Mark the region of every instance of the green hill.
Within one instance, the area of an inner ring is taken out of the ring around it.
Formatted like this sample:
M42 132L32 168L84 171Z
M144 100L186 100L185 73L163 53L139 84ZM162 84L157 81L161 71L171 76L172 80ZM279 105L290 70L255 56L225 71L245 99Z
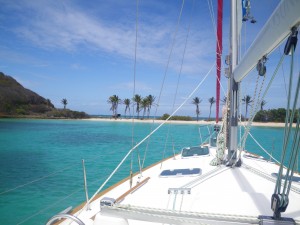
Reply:
M62 110L56 109L49 99L46 99L34 92L30 90L25 88L13 78L4 74L5 73L0 72L0 117L33 117L54 118L84 118L89 116L83 112L78 112L70 110Z

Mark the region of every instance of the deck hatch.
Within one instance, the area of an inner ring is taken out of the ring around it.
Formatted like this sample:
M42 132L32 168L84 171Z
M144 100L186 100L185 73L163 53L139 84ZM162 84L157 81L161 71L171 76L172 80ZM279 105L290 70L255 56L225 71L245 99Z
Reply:
M194 168L190 169L181 169L167 170L163 170L160 175L160 177L170 177L187 176L194 176L201 175L202 172L200 168Z
M192 147L186 147L182 149L181 156L183 157L187 157L200 156L209 155L209 150L208 146L196 146Z

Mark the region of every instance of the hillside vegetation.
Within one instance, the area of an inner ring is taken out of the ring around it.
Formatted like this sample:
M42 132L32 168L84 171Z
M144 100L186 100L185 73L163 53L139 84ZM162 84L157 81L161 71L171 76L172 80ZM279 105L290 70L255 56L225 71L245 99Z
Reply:
M51 118L84 118L89 116L86 113L69 110L56 109L49 99L45 99L45 98L30 90L25 88L13 78L4 74L5 73L0 72L0 117L28 117Z

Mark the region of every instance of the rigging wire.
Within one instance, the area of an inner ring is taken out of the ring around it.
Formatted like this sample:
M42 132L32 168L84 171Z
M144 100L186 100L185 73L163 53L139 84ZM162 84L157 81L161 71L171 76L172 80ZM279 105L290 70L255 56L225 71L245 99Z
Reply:
M70 194L49 205L46 207L33 214L28 217L17 223L17 225L22 224L35 217L39 215L47 210L48 210L56 205L61 202L69 198L80 191L84 190L84 188L82 187L80 188L79 188L74 191ZM100 181L97 180L96 181L89 183L91 184L95 184L95 183ZM105 173L106 173L108 169L106 168L104 172Z
M209 10L211 18L212 23L217 45L217 57L216 61L220 60L220 64L221 66L221 61L223 61L222 48L222 41L221 43L219 42L218 31L215 20L215 16L214 13L212 0L207 0ZM216 93L218 102L216 103L217 105L217 109L216 116L219 115L220 94L219 93L220 85L221 87L223 92L225 92L221 83L220 78L218 74L220 72L221 74L221 68L219 68L218 62L216 66L217 74L216 76L217 80L217 88ZM216 118L216 120L217 122L219 118ZM222 5L223 8L223 2L221 5ZM219 17L219 13L218 11L218 15ZM218 24L219 26L219 22L218 20ZM219 51L220 49L220 53ZM225 93L224 95L226 95ZM219 8L219 5L218 6ZM222 31L222 28L221 29ZM222 38L222 35L221 36Z
M282 54L282 55L273 74L261 98L262 99L257 99L257 102L256 107L253 113L253 114L248 121L248 123L246 127L249 127L248 129L246 129L244 134L240 142L240 146L242 150L243 149L245 148L245 144L247 137L247 136L250 131L250 127L253 121L255 116L257 112L257 108L261 103L261 102L265 97L269 90L273 81L277 74L279 69L282 64L285 57L285 54Z
M292 169L293 172L294 166L295 165L291 165L294 161L295 163L295 158L297 158L298 148L295 148L295 146L299 146L299 143L298 144L296 143L300 141L299 140L298 129L299 131L299 110L297 110L297 105L299 93L300 85L300 78L298 75L298 79L296 91L292 112L290 116L289 123L289 129L291 130L293 122L293 121L296 111L296 109L298 113L297 118L297 125L295 130L293 142L292 147L292 153L291 153L289 162L288 169L286 173L289 174ZM283 191L284 194L286 190L286 188L288 175L286 175L285 184ZM287 136L287 142L289 139L288 138ZM289 192L288 190L287 193ZM289 110L288 108L287 110Z
M134 65L133 82L133 99L136 93L136 75L137 57L137 52L138 34L138 26L139 4L139 0L136 0L136 19L135 23L136 27L135 40L135 46L134 61ZM134 129L135 125L134 121L135 111L134 104L132 104L133 117L132 118L132 148L134 145ZM130 187L132 187L132 183L133 167L133 154L131 155L130 170Z
M184 49L181 61L180 69L177 77L177 81L175 90L175 94L173 99L172 110L170 111L174 111L175 107L175 105L178 93L179 86L180 80L182 73L183 65L185 57L187 46L188 41L190 32L191 24L194 12L194 6L195 0L193 2L192 8L192 12L190 18L187 34L186 35ZM169 137L171 126L172 124L169 124L165 142L164 149L162 157L162 159L164 159L166 150L167 144ZM163 162L162 160L161 165L162 167ZM172 121L170 122L172 123Z
M274 193L280 193L281 189L281 187L280 183L282 179L283 165L286 153L288 141L291 129L287 129L290 115L290 110L291 93L292 89L293 73L293 55L294 51L293 48L291 49L292 55L291 66L289 84L288 98L285 122L285 127L286 129L284 131L284 140L282 149L281 166L279 170L277 182L276 184Z
M244 23L244 33L245 31L244 38L244 54L243 55L246 53L247 49L247 23Z
M280 164L280 162L275 158L261 145L254 137L251 133L250 131L249 134L250 136L258 146L269 156L271 157L269 158L272 158L276 163Z
M95 197L103 188L111 178L118 170L132 152L133 151L143 143L157 131L165 124L169 121L169 119L177 113L179 109L181 109L183 105L185 105L187 101L191 98L204 82L212 70L215 66L215 63L214 63L203 79L202 79L192 92L190 94L181 104L167 119L158 126L143 139L132 148L131 148L118 165L103 183L98 189L95 193L86 204L82 209L86 207Z
M176 26L171 45L171 48L168 57L167 63L165 69L163 78L158 98L158 102L155 109L154 117L155 118L157 114L158 109L161 98L162 93L164 86L165 81L167 76L168 71L171 58L175 44L175 42L177 35L182 14L185 2L185 0L182 0L182 2L180 12L178 17ZM148 139L146 147L142 164L142 168L144 167L144 163L146 158L146 155L148 150L150 139ZM153 120L152 124L150 128L150 134L153 130L154 119Z
M282 75L283 78L285 91L286 97L288 96L287 91L287 86L285 76L283 65L281 65ZM281 53L282 55L280 45L278 49L279 53Z
M166 65L164 74L160 90L158 98L158 101L157 106L155 111L155 115L157 115L157 112L161 97L163 88L164 86L168 71L171 58L175 44L175 42L177 35L181 18L183 9L184 7L185 0L182 0L182 3L180 11L177 22L175 30L173 37L170 51L168 57L167 63Z
M10 189L4 191L0 193L0 195L2 195L13 191L24 187L37 182L45 179L49 177L52 177L54 175L64 171L65 170L75 167L74 163L73 165L66 167L60 170L58 170L52 173L48 174L44 176L28 182L23 184Z
M298 156L300 144L300 134L299 130L300 120L300 110L297 105L300 88L300 74L299 72L296 88L294 95L294 99L293 106L291 101L293 84L294 70L294 51L295 45L292 45L291 51L290 73L288 99L286 111L285 126L282 150L281 164L279 169L278 176L276 182L274 193L271 200L272 201L271 205L274 212L274 217L278 219L281 217L281 213L285 211L288 205L289 201L289 193L291 189L291 185L297 158ZM296 127L292 138L292 133L293 121L296 114L297 120ZM288 164L285 175L283 176L284 160L288 160ZM291 144L291 151L289 157L287 153L289 144ZM282 181L284 182L283 188L281 192L281 185ZM292 139L292 145L290 139ZM292 109L289 107L292 106Z
M57 174L75 167L78 167L78 165L77 165L71 164L73 165L67 166L59 170L57 170L44 176L38 178L34 180L32 180L28 182L17 186L4 191L0 193L0 195L6 194L13 191L20 189L26 186L30 185L39 181L41 181L47 178L52 177ZM94 159L89 161L85 160L86 163L94 162L98 160L101 156L102 157L106 155L99 155L98 157L94 158L92 158Z
M207 0L209 10L211 18L212 24L213 24L213 28L215 36L217 43L219 49L220 47L220 46L217 36L217 30L216 26L215 17L214 13L212 0ZM221 53L221 59L223 55Z
M297 113L297 120L293 143L292 148L292 154L291 154L287 172L286 173L286 177L285 181L284 188L286 188L286 195L290 195L289 194L291 187L291 180L293 176L296 164L296 160L298 156L300 144L300 134L299 129L300 117L299 113L300 111L298 108ZM298 87L300 87L299 84ZM291 175L288 175L289 174Z
M251 125L253 121L257 111L259 104L262 100L260 97L263 85L264 85L265 77L266 77L264 74L263 79L263 80L260 87L259 92L257 96L257 100L256 105L255 103L257 90L258 86L258 82L260 75L257 75L256 85L254 94L254 98L252 102L252 105L250 113L250 118L246 127L245 128L245 132L243 137L243 141L242 144L241 149L244 149L248 133L250 132ZM245 104L247 104L246 102ZM255 107L253 106L255 105Z
M280 67L285 57L285 54L283 54L280 59L274 72L270 80L268 85L263 94L261 100L264 99L269 90L274 79L277 74ZM240 151L239 150L239 155L238 159L242 158L241 157L241 153L244 148L245 148L245 144L248 134L250 131L250 129L245 129L245 132L242 138L239 143ZM256 114L256 111L252 116L248 121L247 127L248 126L250 126ZM233 164L233 168L235 166L238 161L237 161ZM233 155L237 152L238 149L236 149ZM232 156L230 160L232 160L233 157ZM261 102L258 102L258 106L260 103Z

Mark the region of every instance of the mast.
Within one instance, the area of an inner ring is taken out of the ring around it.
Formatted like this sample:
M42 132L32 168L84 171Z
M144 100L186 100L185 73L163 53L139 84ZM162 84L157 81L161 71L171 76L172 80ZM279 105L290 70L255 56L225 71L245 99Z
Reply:
M237 0L231 0L231 26L230 49L230 54L231 62L229 66L230 72L229 85L230 93L229 98L230 102L229 125L229 137L228 150L227 165L233 165L236 161L238 141L238 114L239 92L238 94L239 88L239 84L235 81L233 76L233 72L238 63L238 27L237 12L238 14ZM239 166L238 164L235 165Z
M217 64L216 70L217 74L216 83L216 123L218 123L219 119L219 114L220 94L220 83L221 75L220 77L221 71L221 66L222 46L222 29L223 9L223 0L218 0L218 5L217 24L217 34L216 53L216 66Z

